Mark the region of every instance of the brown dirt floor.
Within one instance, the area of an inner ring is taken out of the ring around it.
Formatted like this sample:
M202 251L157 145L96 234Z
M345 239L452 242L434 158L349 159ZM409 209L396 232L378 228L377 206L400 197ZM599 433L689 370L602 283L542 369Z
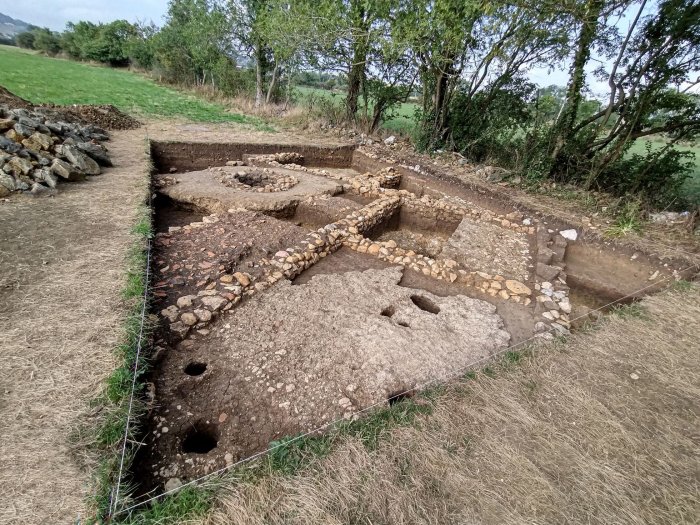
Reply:
M413 426L393 429L373 451L354 438L341 438L331 455L293 476L272 475L253 482L228 480L222 484L214 511L198 523L202 525L342 523L385 524L491 523L660 524L698 523L700 512L700 462L697 452L700 445L697 423L700 413L700 343L696 329L700 316L700 289L693 287L690 291L665 293L642 300L642 316L610 316L597 328L575 336L566 344L540 348L519 363L496 367L494 376L479 374L477 379L453 383L434 401L433 414L421 416Z
M484 294L471 287L457 282L453 283L442 280L438 280L415 271L405 271L399 285L405 287L425 290L437 296L444 297L462 295L476 299L487 301L495 306L498 314L502 317L505 329L511 336L510 345L517 344L533 336L533 326L536 321L534 313L530 310L510 301ZM387 268L393 265L374 257L354 251L343 247L306 270L291 282L295 285L304 284L309 282L313 276L318 275Z
M263 193L224 185L221 181L223 176L233 174L243 168L237 167L221 167L214 170L206 170L175 174L169 177L178 182L161 187L161 193L178 202L186 202L214 213L225 213L230 209L244 208L250 210L256 210L283 213L302 199L312 195L335 195L342 191L341 185L328 178L303 172L274 168L272 172L279 175L296 177L299 183L286 191Z
M176 304L178 297L194 295L209 284L214 283L223 275L243 272L257 278L264 272L257 263L262 259L273 256L276 252L299 243L308 235L308 230L260 213L242 211L225 215L225 220L207 224L199 228L184 228L176 232L159 234L155 240L154 261L154 311L158 312L167 306ZM164 338L169 335L168 328L164 327Z
M90 421L89 404L99 393L107 376L115 366L112 350L120 340L127 307L121 299L128 250L133 241L131 230L137 219L137 205L145 198L148 169L144 132L115 132L108 144L115 166L83 183L62 184L56 197L38 199L17 194L0 203L0 356L3 364L0 382L0 524L74 523L79 516L86 517L85 503L90 487L93 459L86 454L84 444L71 443L71 435L76 428Z
M273 440L310 430L375 403L385 403L389 396L430 380L450 376L458 370L507 346L510 339L493 305L460 295L440 296L398 285L403 275L403 268L395 266L386 269L315 275L309 282L295 286L285 279L222 315L208 327L208 335L189 340L166 352L154 379L158 406L152 415L151 431L142 439L153 447L139 464L152 470L163 484L171 478L190 479L262 450ZM213 437L219 443L215 449L193 450L187 445L197 433L205 430L209 439ZM195 376L187 370L195 362L207 367Z

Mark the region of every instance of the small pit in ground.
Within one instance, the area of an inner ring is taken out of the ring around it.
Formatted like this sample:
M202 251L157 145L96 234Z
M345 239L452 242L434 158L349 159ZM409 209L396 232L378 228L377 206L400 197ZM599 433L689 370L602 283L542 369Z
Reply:
M253 187L264 186L269 183L273 181L261 171L257 171L240 171L235 174L234 178L243 184Z
M432 301L426 297L421 295L411 295L410 299L418 308L424 311L428 312L432 314L437 314L440 312L440 308Z
M193 376L197 376L201 375L206 371L207 367L207 363L197 362L190 362L185 366L184 371L186 375Z
M424 218L417 214L413 214L402 207L385 220L366 232L365 236L375 241L384 242L393 240L398 246L432 258L439 257L447 241L457 228L460 222L450 222Z
M218 447L219 435L217 427L213 424L200 421L197 421L185 434L182 441L182 452L188 454L206 454Z
M410 391L401 391L395 392L389 395L387 399L389 406L393 406L404 401L413 397L415 392L412 390Z
M193 205L184 203L179 203L162 194L157 193L152 203L154 210L154 228L157 233L168 232L169 227L181 227L192 223L201 221L204 216L209 214L204 210L200 209Z
M388 306L382 310L380 315L383 316L387 317L391 317L395 314L395 310L394 306Z

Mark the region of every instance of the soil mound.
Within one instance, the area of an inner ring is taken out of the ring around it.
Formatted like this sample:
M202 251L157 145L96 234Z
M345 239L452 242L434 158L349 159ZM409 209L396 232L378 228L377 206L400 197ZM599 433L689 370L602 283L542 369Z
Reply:
M9 106L15 108L32 109L33 105L32 103L15 95L5 88L0 85L0 104Z
M140 122L112 105L72 105L66 106L46 105L45 107L54 109L70 117L74 120L81 120L108 130L124 130L135 129L141 126Z
M55 119L66 120L83 124L91 124L107 130L126 130L140 128L140 122L112 105L81 105L77 104L64 106L51 104L36 105L12 93L0 85L0 104L17 109L34 110L38 109L51 110Z

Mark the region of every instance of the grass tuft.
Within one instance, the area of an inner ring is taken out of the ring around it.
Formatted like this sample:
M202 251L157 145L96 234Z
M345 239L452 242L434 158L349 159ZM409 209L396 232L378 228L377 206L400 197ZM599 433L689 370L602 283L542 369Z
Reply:
M169 497L154 501L151 505L124 517L118 521L124 525L165 525L181 523L185 520L192 519L203 516L211 507L213 498L211 490L203 487L186 487Z
M279 472L286 475L292 475L308 464L311 459L323 458L329 454L337 440L346 436L352 436L358 438L368 450L374 450L383 437L392 429L398 426L406 426L412 424L418 415L431 413L431 404L424 401L422 394L417 400L412 398L402 400L388 407L378 409L355 421L344 422L338 425L325 434L317 436L307 436L300 439L293 437L288 437L271 443L270 447L276 447L263 459L262 472Z
M623 305L617 305L612 308L611 314L615 315L623 319L632 319L636 318L641 319L647 319L647 313L645 309L641 304L637 302L632 303Z

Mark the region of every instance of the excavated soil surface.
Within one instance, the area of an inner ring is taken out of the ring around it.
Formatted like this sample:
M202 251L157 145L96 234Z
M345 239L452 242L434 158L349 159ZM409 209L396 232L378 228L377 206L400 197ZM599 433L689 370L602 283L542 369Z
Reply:
M267 143L205 143L153 142L152 153L159 171L154 264L155 310L159 315L151 390L154 394L135 476L142 484L139 492L164 489L224 467L268 447L271 441L303 432L340 418L354 418L361 409L386 402L393 394L445 377L512 345L545 335L550 326L565 334L600 315L591 311L646 285L653 290L676 271L650 256L565 239L563 231L522 210L515 212L507 202L452 181L415 173L402 164L387 172L383 163L342 145L276 145ZM257 163L250 174L239 173L249 154L303 153L302 166ZM381 214L358 228L342 221L366 221L373 212ZM309 170L308 166L323 166L325 171ZM207 312L200 304L215 304Z
M169 351L164 357L155 383L159 404L170 408L154 416L151 454L143 459L161 484L174 477L189 478L207 473L267 447L270 441L315 428L321 422L350 416L362 407L385 402L391 395L438 377L450 377L455 370L505 347L511 339L493 305L461 295L441 297L426 291L399 286L404 271L397 266L381 270L352 271L340 274L318 274L305 284L293 286L287 279L279 282L264 294L256 295L236 309L223 314L212 326L208 334ZM204 453L195 443L215 445Z
M304 229L259 213L241 211L229 214L226 221L203 223L196 227L186 226L175 226L171 232L159 234L155 241L154 268L154 282L155 310L159 311L169 305L177 303L178 298L197 294L223 275L243 271L254 277L262 273L258 263L261 259L301 241L308 232Z
M477 223L465 217L445 245L439 254L445 258L450 258L462 263L471 268L479 269L488 273L499 274L523 281L528 281L531 276L532 265L531 260L531 243L527 235L511 231L492 224Z
M516 344L532 337L535 317L532 312L516 304L504 300L497 296L493 297L479 293L472 288L458 283L452 283L434 279L418 272L404 271L398 286L425 290L436 296L444 297L461 295L485 301L496 307L496 311L503 320L505 329L511 336L510 344ZM324 274L333 274L376 269L384 269L395 266L379 259L344 248L320 261L297 277L291 283L295 285L308 283L314 276Z
M161 188L161 192L173 200L190 204L213 213L225 213L230 209L246 209L277 214L284 214L294 209L298 202L308 196L321 194L334 195L340 193L342 189L337 182L327 178L306 173L279 168L269 170L270 174L281 176L294 177L299 182L286 191L265 193L228 185L221 181L240 173L242 168L225 166L217 168L171 175L167 179L170 183Z

